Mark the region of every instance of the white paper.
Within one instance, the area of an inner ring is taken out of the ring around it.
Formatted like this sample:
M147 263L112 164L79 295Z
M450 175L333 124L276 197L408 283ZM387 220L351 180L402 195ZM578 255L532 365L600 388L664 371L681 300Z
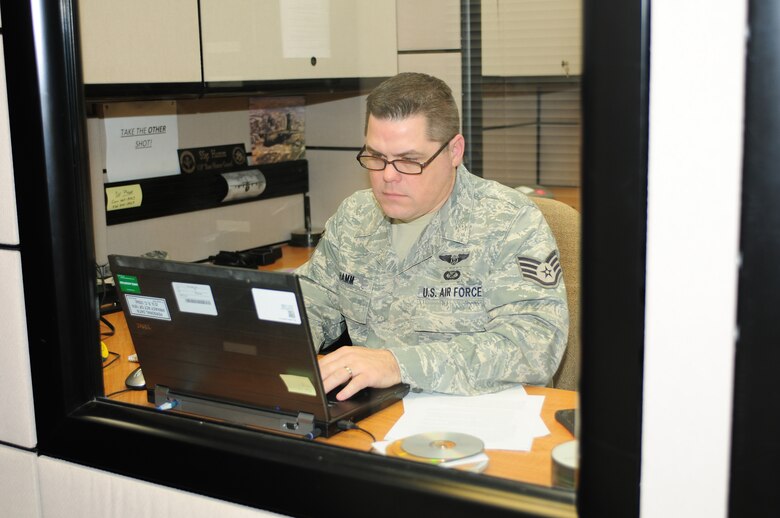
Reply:
M210 286L201 284L171 282L180 312L208 315L213 316L217 316L217 309Z
M290 292L264 289L257 288L253 288L252 293L258 318L262 320L294 324L301 324L302 320L297 306L297 302L294 294Z
M135 295L126 294L125 297L129 312L134 316L137 316L169 321L171 320L170 314L165 299Z
M530 451L535 437L547 435L549 431L540 416L545 396L529 396L521 386L497 393L475 396L457 396L442 394L419 394L411 393L403 399L404 413L384 438L388 440L396 440L420 433L439 432L464 433L480 438L487 449L496 449Z
M106 150L106 174L108 183L149 178L179 174L178 147L178 128L175 102L163 101L154 103L138 103L138 107L134 108L132 103L125 103L120 112L132 115L112 117L108 116L104 119ZM161 114L155 115L143 115L150 112Z
M330 32L330 22L329 18L330 10L329 0L279 0L283 58L327 58L331 57Z

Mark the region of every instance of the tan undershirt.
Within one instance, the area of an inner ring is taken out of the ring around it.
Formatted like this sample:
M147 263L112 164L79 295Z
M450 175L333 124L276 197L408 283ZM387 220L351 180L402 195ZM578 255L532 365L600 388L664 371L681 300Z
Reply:
M410 222L405 222L401 220L392 220L392 245L399 259L404 260L424 229L436 213L434 212L422 216Z

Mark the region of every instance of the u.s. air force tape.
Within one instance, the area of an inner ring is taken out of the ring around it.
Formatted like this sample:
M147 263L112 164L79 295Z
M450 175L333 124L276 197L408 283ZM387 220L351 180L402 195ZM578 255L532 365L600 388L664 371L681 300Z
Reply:
M443 285L421 286L418 291L418 298L425 299L481 299L483 296L483 288L481 284L476 285Z

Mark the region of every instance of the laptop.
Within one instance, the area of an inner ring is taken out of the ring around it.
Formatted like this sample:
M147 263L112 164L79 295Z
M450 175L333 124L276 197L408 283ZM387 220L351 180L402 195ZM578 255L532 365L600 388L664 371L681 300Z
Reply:
M330 436L345 428L345 424L358 421L402 399L410 390L406 383L384 389L367 388L345 401L339 402L325 394L298 278L293 272L267 271L110 254L109 262L120 302L149 392L157 408L307 437Z

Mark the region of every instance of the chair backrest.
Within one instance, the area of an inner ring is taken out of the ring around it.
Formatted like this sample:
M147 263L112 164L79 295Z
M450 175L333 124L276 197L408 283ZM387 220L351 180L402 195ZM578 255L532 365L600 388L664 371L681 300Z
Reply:
M559 250L562 269L567 292L570 325L567 346L565 353L558 370L554 376L551 385L556 388L578 390L580 346L579 303L580 279L580 240L581 236L580 221L580 213L572 207L558 200L540 197L532 197L532 199L541 210L555 237Z

